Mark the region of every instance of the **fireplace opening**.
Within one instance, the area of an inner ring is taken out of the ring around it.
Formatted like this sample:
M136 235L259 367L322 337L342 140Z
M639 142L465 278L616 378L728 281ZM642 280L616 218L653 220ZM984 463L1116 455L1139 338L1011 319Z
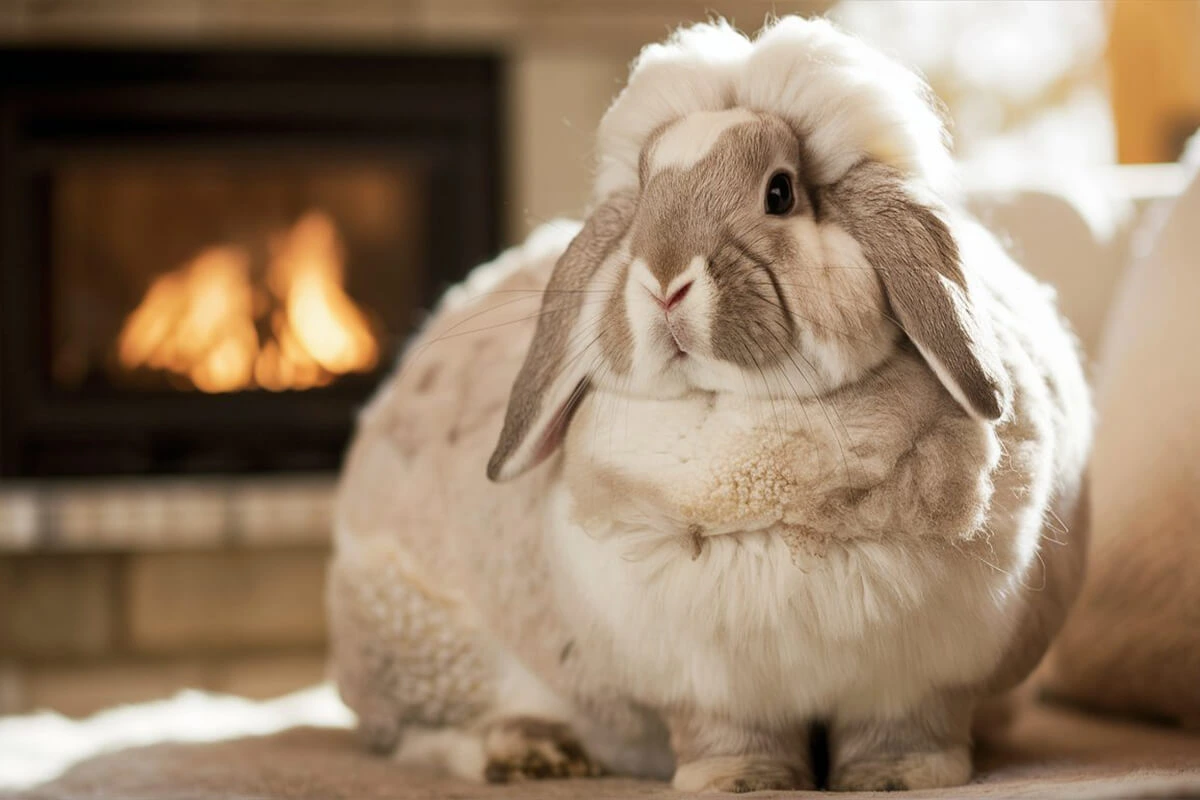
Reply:
M424 262L425 182L418 165L370 165L231 168L216 161L190 164L104 164L67 167L55 178L51 203L51 374L56 385L69 390L192 391L215 394L245 391L301 391L330 385L347 376L373 373L393 348L389 336L406 328L421 299L418 278Z
M484 56L263 52L214 53L27 50L0 53L0 375L0 476L30 476L329 470L338 464L356 411L396 358L405 339L444 287L496 249L499 178L498 63Z

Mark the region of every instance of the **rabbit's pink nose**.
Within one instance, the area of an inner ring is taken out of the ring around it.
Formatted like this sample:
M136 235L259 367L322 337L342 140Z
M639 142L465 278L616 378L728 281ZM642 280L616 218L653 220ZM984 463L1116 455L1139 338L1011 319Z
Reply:
M679 288L665 300L655 293L650 293L657 304L665 311L670 311L684 299L692 286L693 282L689 281Z

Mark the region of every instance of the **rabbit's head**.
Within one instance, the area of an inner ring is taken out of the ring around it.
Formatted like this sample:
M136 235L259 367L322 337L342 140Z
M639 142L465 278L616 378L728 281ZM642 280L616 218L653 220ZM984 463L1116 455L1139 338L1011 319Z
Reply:
M888 358L907 338L961 407L976 418L993 421L1003 414L1010 390L974 280L962 264L941 194L945 155L943 128L916 76L823 22L786 19L765 30L753 43L722 24L698 26L642 53L627 87L601 124L599 202L558 263L547 287L534 339L512 392L503 431L487 471L494 481L516 476L541 461L559 445L577 403L592 389L663 399L699 392L740 393L786 399L824 394L853 382Z

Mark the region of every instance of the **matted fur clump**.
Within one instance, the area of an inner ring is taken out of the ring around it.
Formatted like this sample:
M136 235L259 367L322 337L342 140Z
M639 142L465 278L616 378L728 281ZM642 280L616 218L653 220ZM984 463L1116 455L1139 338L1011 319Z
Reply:
M971 777L969 726L977 703L1020 682L1039 660L1078 589L1085 531L1076 521L1092 418L1074 341L1054 309L1053 293L1035 282L954 202L943 130L920 79L824 22L788 18L749 40L721 23L692 27L645 51L600 128L596 205L582 225L551 225L474 274L449 297L361 419L340 488L330 602L338 684L371 745L475 779L584 776L604 770L667 777L684 790L802 789L827 772L829 787L860 790L955 785ZM813 765L808 738L816 724L829 732L829 765Z

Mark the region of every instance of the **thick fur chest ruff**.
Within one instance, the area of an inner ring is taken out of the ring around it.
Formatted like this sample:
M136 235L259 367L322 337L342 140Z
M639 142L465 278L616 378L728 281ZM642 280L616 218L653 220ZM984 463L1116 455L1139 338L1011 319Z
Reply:
M568 443L564 474L577 522L596 538L628 538L639 527L651 538L701 539L771 529L793 547L809 551L830 541L937 539L962 542L975 536L986 518L993 487L991 477L1000 460L999 439L993 427L962 414L917 358L900 351L884 368L854 387L825 398L743 398L699 394L691 398L659 401L600 394L580 410Z
M1022 572L1028 549L1014 546L1023 532L980 530L989 508L1000 446L992 428L961 416L934 383L894 374L925 369L902 354L857 392L773 412L770 400L723 405L700 397L689 403L658 404L602 396L580 411L568 450L563 483L548 507L548 548L560 604L585 637L579 646L611 652L618 679L641 701L659 707L700 703L723 715L784 722L802 714L874 715L903 713L933 688L978 682L995 665L1010 634L1012 576ZM904 398L885 387L907 386Z

